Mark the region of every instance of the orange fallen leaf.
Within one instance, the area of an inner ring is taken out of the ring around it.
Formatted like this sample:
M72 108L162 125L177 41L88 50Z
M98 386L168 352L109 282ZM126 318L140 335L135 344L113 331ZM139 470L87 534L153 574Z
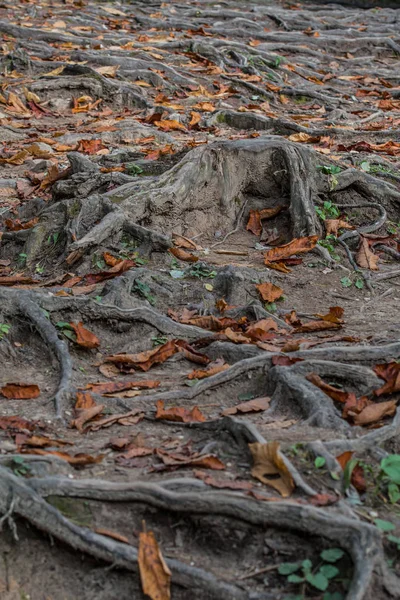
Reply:
M261 397L263 398L258 398L242 403L230 408L226 409L221 413L223 416L232 415L239 413L258 412L263 411L269 408L270 401L270 397Z
M188 379L192 380L193 379L201 379L212 376L216 374L224 371L230 368L228 364L227 365L223 359L217 359L212 362L204 369L199 369L195 370L188 374Z
M75 427L79 432L82 432L86 423L91 420L95 417L102 413L103 409L104 409L104 405L95 405L87 409L79 409L79 416L75 419L71 421L71 427Z
M24 223L23 223L18 219L15 220L7 219L4 220L4 223L8 230L13 231L17 231L29 229L31 228L38 223L38 217L36 217Z
M194 470L193 473L195 477L202 480L207 485L220 489L245 490L250 490L253 488L253 484L247 481L227 480L216 479L203 471Z
M250 210L249 219L246 228L246 230L250 231L255 235L259 236L261 234L262 228L260 213L260 211L256 210Z
M364 471L363 467L359 464L356 464L352 471L350 480L353 486L361 493L365 492L366 488L366 483ZM336 457L336 459L339 463L343 471L345 470L347 464L351 459L354 453L355 452L348 451Z
M143 592L153 600L170 600L171 573L163 558L154 535L152 531L147 532L145 531L140 533L139 538L138 563Z
M126 390L135 389L152 389L158 387L161 381L142 380L144 381L109 382L99 383L89 383L85 388L90 389L94 392L100 394L106 394L110 395L114 392L118 392Z
M96 405L96 403L93 398L90 392L81 391L77 391L77 399L74 407L76 411L77 410L83 409L87 409L91 408Z
M105 148L101 139L85 140L83 139L79 141L78 152L81 152L85 154L93 155Z
M396 412L396 408L397 400L389 400L389 401L371 404L367 406L358 414L352 415L355 425L366 425L379 422L382 419L387 416L393 416Z
M71 322L70 325L76 334L76 340L77 344L83 347L88 349L92 349L97 348L100 344L100 340L92 333L84 327L82 322L78 322L77 324Z
M158 400L156 405L157 409L156 415L156 419L174 421L186 423L193 422L205 422L206 419L197 406L196 406L189 410L189 409L182 407L174 407L167 409L164 408L164 400Z
M332 386L325 382L315 373L311 373L306 376L306 379L318 387L334 400L345 404L348 400L350 395L355 397L355 394L341 390Z
M326 231L326 236L331 235L335 235L333 236L337 237L339 228L340 229L348 229L352 230L356 228L355 227L350 225L348 222L341 219L328 219L324 221L324 223Z
M103 271L96 273L91 273L86 275L85 279L88 284L92 284L101 282L115 277L127 271L131 268L136 266L136 261L125 259L116 264L112 268L107 271Z
M391 394L400 391L400 363L393 362L386 364L381 364L377 365L374 369L375 373L386 382L382 387L374 391L374 395L379 396L386 394Z
M324 321L335 323L343 323L342 317L344 313L344 309L343 308L338 306L334 306L329 308L329 312L325 315L317 314L315 314L315 316Z
M196 467L215 470L224 470L225 466L219 458L210 454L201 455L196 453L190 456L177 453L172 453L161 449L157 449L156 454L166 466L175 467Z
M95 420L87 426L87 431L97 431L103 428L111 427L110 426L117 423L121 425L133 425L138 423L144 418L144 413L140 408L136 408L126 413L118 414L114 414L108 417L105 417L99 420Z
M283 289L271 283L267 282L268 283L263 283L256 286L256 287L262 298L264 302L272 303L281 297L283 293Z
M80 453L73 455L64 452L45 450L38 448L33 448L31 449L24 450L24 453L40 455L51 455L56 456L74 466L85 466L91 464L95 464L100 463L105 456L101 454L96 457L88 454Z
M0 417L0 429L7 431L33 431L36 427L35 423L34 423L16 415L11 416L6 416Z
M122 258L118 258L107 252L104 252L103 254L103 258L106 264L109 266L113 267L121 263L123 259Z
M180 260L188 262L196 262L200 259L199 258L188 252L187 252L181 248L170 248L169 251L173 255Z
M296 238L287 244L271 249L264 254L265 263L281 261L287 259L293 255L308 252L316 246L319 237L315 235L301 238Z
M327 330L332 329L338 329L342 327L341 323L336 323L325 320L319 321L313 321L307 322L299 326L294 329L294 333L303 333L319 331Z
M292 475L289 471L279 451L280 443L276 441L265 443L253 443L248 445L252 455L254 464L251 472L252 476L267 485L275 489L284 497L289 497L292 493L295 487Z
M315 135L313 136L304 132L298 132L300 133L296 133L289 135L288 139L293 142L310 143L317 143L320 141L320 137Z
M161 120L159 121L155 121L155 125L160 129L166 132L173 130L180 130L185 132L187 131L186 127L177 121L175 120Z
M179 248L183 248L193 250L199 250L200 248L194 241L186 237L176 234L172 233L172 239L175 246Z
M286 274L291 272L291 268L290 270L283 262L271 262L265 259L264 263L268 268L273 269Z
M0 393L5 397L9 399L32 399L37 398L40 394L40 389L38 385L34 384L12 383L7 383L6 385L0 388Z
M110 356L106 358L106 362L110 362L119 365L135 367L139 368L145 371L149 370L154 364L160 364L181 350L176 344L174 340L171 340L166 343L151 350L135 354L119 354Z

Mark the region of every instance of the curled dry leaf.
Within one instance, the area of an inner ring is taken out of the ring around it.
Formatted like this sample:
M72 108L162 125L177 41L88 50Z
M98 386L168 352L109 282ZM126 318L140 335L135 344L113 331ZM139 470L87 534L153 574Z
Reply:
M188 374L188 379L192 380L193 379L201 379L212 376L216 374L225 371L231 367L222 359L217 359L212 362L204 369L197 369Z
M245 490L249 490L253 488L253 484L247 481L239 481L216 479L203 471L194 470L193 473L196 478L200 479L209 486L220 489Z
M389 416L393 416L396 412L396 408L397 400L389 400L389 401L371 404L367 406L358 414L352 415L355 425L367 425L379 422L381 420L385 417Z
M103 428L109 427L114 424L117 423L121 425L133 425L139 423L143 419L144 415L141 408L136 408L131 411L126 413L120 414L115 414L96 421L88 425L87 430L93 431L97 431Z
M97 405L93 398L90 392L82 391L78 391L77 394L77 398L75 406L75 410L86 410L93 407Z
M295 328L293 333L303 333L319 331L334 329L338 329L343 326L339 323L332 322L325 320L319 321L313 321L307 322Z
M183 248L193 250L200 250L200 247L192 240L178 234L173 233L172 235L172 239L175 247L179 248Z
M282 262L271 262L266 259L265 259L264 263L268 268L273 269L286 274L290 273L292 271Z
M83 432L84 426L87 422L91 420L102 412L104 408L104 405L96 405L91 407L87 409L79 409L79 414L76 419L71 421L71 427L75 427L79 432Z
M36 428L36 424L21 417L14 415L12 416L4 416L0 417L0 429L7 431L32 431Z
M101 282L118 276L127 271L131 268L136 266L135 261L126 259L119 262L113 267L107 271L103 271L96 273L91 273L86 275L85 278L87 284L93 284Z
M92 333L84 327L82 322L78 322L77 324L71 322L70 325L76 334L76 343L82 347L89 349L93 349L98 347L100 345L100 341L97 336Z
M143 592L153 600L170 600L171 573L162 556L153 532L145 532L140 533L139 539L138 562L141 581Z
M373 270L378 270L377 264L380 258L372 252L369 245L368 240L362 236L360 236L360 245L355 258L358 265L362 268Z
M343 323L343 322L342 318L344 313L344 309L338 306L334 306L329 308L329 313L325 315L317 314L315 314L315 316L324 321L326 321L334 323Z
M156 126L160 129L166 132L173 130L180 130L186 132L187 130L184 125L175 120L161 120L159 121L155 121L155 126Z
M386 394L391 394L400 391L400 363L393 362L386 364L381 364L377 365L374 369L375 373L386 382L382 387L374 391L374 395L379 396Z
M339 229L345 229L352 230L356 228L348 223L348 222L341 219L326 219L324 223L326 231L326 236L333 235L337 237Z
M144 371L149 370L153 365L162 363L170 357L180 351L180 348L176 345L174 340L171 340L166 343L151 350L135 354L119 354L107 357L105 362L110 362L114 364L121 365L127 367L137 367Z
M311 251L316 245L319 237L315 235L301 238L296 238L287 244L271 249L264 254L265 264L285 260L295 254L305 253Z
M293 478L286 465L279 451L280 445L277 441L266 443L253 443L248 445L252 454L254 464L251 472L252 476L267 485L275 489L284 497L289 497L292 493L295 487Z
M37 398L40 394L40 389L38 385L34 384L12 383L7 383L6 385L0 388L0 394L9 399L32 399Z
M267 282L268 283L263 283L256 286L257 289L260 294L263 301L270 303L274 302L281 297L283 293L283 289L271 283Z
M200 409L196 406L189 410L189 409L182 407L174 407L167 409L164 408L164 400L158 400L156 406L157 410L156 415L156 419L174 421L186 423L193 422L205 422L206 420L205 416L201 413Z
M101 454L96 457L88 454L80 453L73 455L64 452L45 450L38 448L32 448L24 451L24 453L34 454L39 455L52 455L57 457L67 462L72 465L77 467L84 466L91 464L96 464L100 463L105 456Z
M223 416L232 415L239 413L258 412L266 410L269 408L270 401L270 397L261 397L242 403L230 408L226 409L221 413Z
M296 133L289 135L288 139L293 142L308 143L317 143L321 140L319 136L313 136L308 134L304 132L298 132L300 133Z
M29 436L22 434L18 434L15 439L15 443L19 446L30 446L39 448L42 447L63 447L69 445L73 445L72 443L67 441L48 438L47 436Z
M202 455L195 453L190 456L178 453L172 453L161 449L157 449L156 454L166 466L177 467L196 467L217 470L224 470L225 466L220 459L213 455L209 454Z
M90 389L94 392L100 394L106 394L110 395L114 392L118 392L126 390L135 389L153 389L159 386L160 381L143 380L143 381L110 382L98 383L89 383L86 387L86 389Z
M172 254L178 259L187 262L196 262L200 259L199 258L188 252L187 252L181 248L170 248L169 251Z
M262 228L262 220L270 219L274 217L283 210L284 206L278 206L276 207L263 209L261 210L250 210L248 222L246 228L246 230L250 231L254 234L258 236L261 234Z
M349 397L353 397L353 395L355 400L355 394L348 392L343 391L330 385L322 380L316 373L311 373L306 376L306 379L318 387L330 397L334 400L342 403L346 403L349 399Z

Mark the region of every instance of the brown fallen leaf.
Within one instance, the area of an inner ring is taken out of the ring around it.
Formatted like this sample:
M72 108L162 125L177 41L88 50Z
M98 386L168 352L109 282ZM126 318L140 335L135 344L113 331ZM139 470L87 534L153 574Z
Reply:
M400 391L400 363L394 362L389 363L377 365L374 369L375 373L386 382L382 387L374 391L374 395L378 397L385 394L391 394Z
M268 282L269 283L263 283L256 286L257 289L261 296L262 300L269 303L273 303L283 295L283 289L273 284Z
M200 259L199 258L188 252L187 252L181 248L174 248L174 247L169 249L169 252L178 259L183 261L190 262L196 262Z
M97 431L103 428L111 427L110 426L117 423L121 425L133 425L139 423L143 419L144 415L141 408L136 408L131 411L121 414L115 414L93 422L88 425L86 429L88 431Z
M85 278L87 284L93 284L97 283L119 276L133 267L137 266L136 265L135 261L126 259L119 262L113 267L107 271L103 271L96 273L91 273L86 275ZM69 264L67 260L68 256L66 260L67 264Z
M103 376L108 378L113 379L119 376L120 375L120 371L117 367L116 365L107 363L99 366L99 371Z
M321 140L319 136L313 136L304 132L298 132L300 133L296 133L289 135L288 139L293 142L308 143L317 143Z
M331 322L334 323L343 323L342 317L344 313L344 309L338 306L334 306L329 308L329 313L325 315L317 314L315 314L316 317L325 321Z
M28 221L24 223L23 223L18 219L15 220L7 219L4 220L4 223L8 230L13 231L17 231L29 229L31 228L38 223L38 217L35 217Z
M80 453L73 455L64 452L45 450L39 448L25 449L24 453L30 454L43 455L52 455L57 457L67 462L72 465L77 467L100 463L105 456L101 454L96 457L88 454Z
M84 429L84 425L102 412L105 406L101 404L97 405L91 407L87 409L79 409L79 414L76 419L71 421L71 427L75 427L78 431L82 433Z
M106 148L103 144L102 139L96 139L86 140L82 139L79 143L78 148L78 152L86 154L93 155L102 150Z
M372 252L369 245L368 240L362 236L360 236L360 245L355 257L358 265L362 268L373 270L378 270L377 264L380 258Z
M397 400L389 400L389 401L371 404L367 406L358 414L352 415L355 425L367 425L378 422L387 416L393 416L396 412L396 408Z
M186 358L195 362L199 362L202 364L208 364L210 359L195 350L184 340L171 340L166 343L151 350L135 354L120 354L107 357L105 361L119 365L122 369L131 367L135 367L145 371L149 370L154 364L160 364L178 352L183 352Z
M303 361L303 359L299 358L293 358L286 356L273 356L271 360L272 360L272 364L275 366L290 366L296 363L296 362Z
M100 394L106 394L110 395L114 392L118 392L126 390L137 389L153 389L159 386L160 381L143 380L143 381L110 382L98 383L91 383L87 384L86 389L90 389L94 392Z
M187 130L184 125L175 120L171 119L172 120L165 120L155 121L154 125L156 126L163 131L167 132L173 130L180 130L186 132L187 132Z
M96 403L93 398L90 392L82 391L78 391L77 394L77 399L74 408L76 410L86 410L95 406L96 406Z
M319 237L315 235L301 238L296 238L287 244L271 249L264 254L265 264L280 261L287 259L293 255L308 252L316 246Z
M318 387L330 397L334 400L342 403L346 403L349 399L349 397L354 397L355 400L355 394L341 390L330 385L322 380L322 378L315 373L311 373L306 375L306 379Z
M76 343L82 347L89 349L97 348L100 344L100 340L92 333L84 327L82 322L78 322L77 324L71 322L70 325L76 334Z
M35 384L11 383L7 383L6 385L0 388L0 394L9 399L32 399L37 398L40 394L40 388Z
M16 415L11 416L6 416L0 417L0 429L7 431L32 431L36 428L36 424L23 418Z
M205 416L201 413L200 409L196 406L189 410L189 409L182 407L174 407L167 409L164 408L164 400L158 400L156 406L157 410L156 415L156 419L174 421L186 423L193 422L205 422L206 420Z
M69 445L73 445L73 443L67 441L48 438L47 436L39 436L31 435L33 436L28 436L24 434L18 434L15 438L15 442L19 448L21 446L43 447L63 447Z
M171 573L163 558L154 535L152 531L147 532L145 531L140 533L139 538L138 563L143 592L153 600L170 600Z
M254 464L251 472L252 476L267 485L275 489L284 497L289 497L295 488L295 485L292 476L287 467L279 451L280 445L278 441L273 441L264 444L256 442L248 445L252 454Z
M196 467L217 470L224 470L225 466L220 459L213 455L209 454L202 455L195 453L193 455L189 456L177 453L168 452L159 448L156 450L156 454L166 466L177 467Z
M260 211L256 210L250 210L248 222L246 226L246 230L249 231L255 235L259 236L261 234L262 228L261 218Z
M198 369L194 370L187 376L189 380L197 379L201 379L212 376L216 374L225 371L231 367L227 364L226 364L224 360L220 358L212 362L204 369Z
M209 486L220 489L245 490L249 490L253 488L253 484L247 481L227 480L216 479L203 471L194 470L193 473L196 478L200 479Z
M342 327L341 323L336 323L325 320L319 321L313 321L307 322L299 326L294 329L293 333L303 333L319 331L334 329L338 329Z
M328 219L324 221L326 231L326 236L331 235L338 236L338 229L348 229L352 230L356 228L348 223L348 222L341 219Z
M270 397L261 397L242 403L230 408L225 409L221 414L224 416L233 415L239 413L258 412L263 411L269 408L270 401Z
M271 262L266 259L265 258L264 264L269 268L287 274L291 272L291 268L290 270L283 262Z
M172 235L172 239L175 247L179 248L183 248L193 250L200 250L200 247L192 240L186 237L173 233Z

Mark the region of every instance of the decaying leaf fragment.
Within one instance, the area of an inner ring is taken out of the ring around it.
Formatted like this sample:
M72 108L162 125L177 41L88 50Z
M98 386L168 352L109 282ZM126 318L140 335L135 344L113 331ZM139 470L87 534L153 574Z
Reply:
M141 581L143 592L153 600L169 600L171 596L170 593L171 573L164 560L154 535L152 531L144 531L140 533L139 540L138 562Z
M248 445L252 454L254 464L250 474L254 477L265 484L275 489L284 497L289 497L292 493L295 487L293 479L279 451L280 445L278 441L272 441L264 444L256 442ZM275 478L278 474L279 478Z

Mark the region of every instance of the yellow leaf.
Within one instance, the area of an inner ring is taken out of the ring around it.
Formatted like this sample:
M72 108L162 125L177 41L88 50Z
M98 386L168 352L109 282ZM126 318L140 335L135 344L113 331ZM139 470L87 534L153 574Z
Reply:
M208 283L204 284L204 286L206 290L211 292L214 289L212 285Z
M46 73L42 75L46 77L49 76L56 76L60 75L63 71L64 70L64 66L61 66L47 73Z

